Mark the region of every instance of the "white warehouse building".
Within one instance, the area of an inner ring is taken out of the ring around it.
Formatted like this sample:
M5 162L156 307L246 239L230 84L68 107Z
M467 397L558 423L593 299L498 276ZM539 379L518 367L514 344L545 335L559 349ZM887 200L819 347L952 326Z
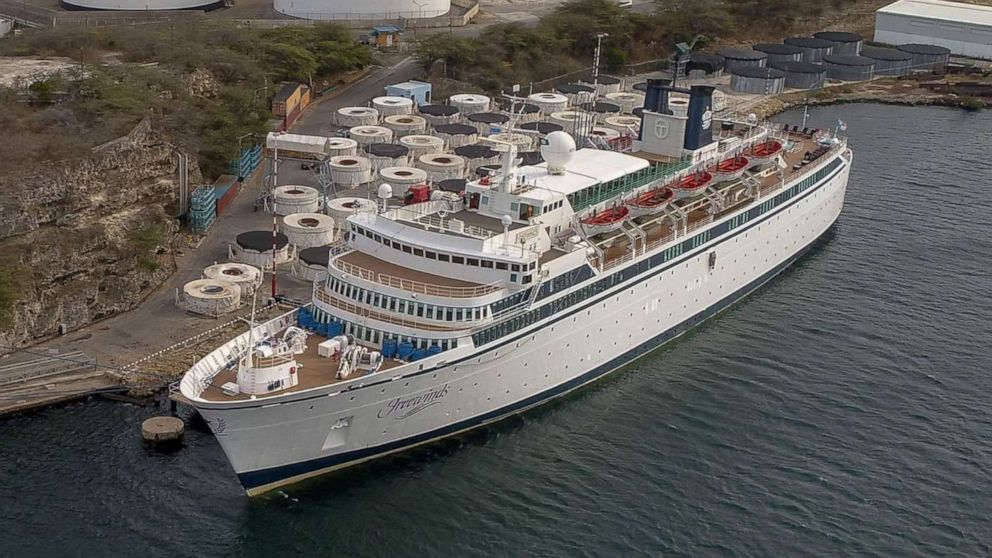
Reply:
M68 10L97 10L120 11L147 11L180 10L192 9L205 10L223 6L223 0L61 0L61 6Z
M896 45L913 43L936 45L946 47L954 54L973 57L992 59L992 6L986 6L939 0L900 0L877 10L876 15L874 41Z
M273 5L276 11L289 16L312 20L360 20L364 19L389 20L403 18L431 18L445 15L449 12L451 5L450 0L365 0L358 2L351 0L274 0Z

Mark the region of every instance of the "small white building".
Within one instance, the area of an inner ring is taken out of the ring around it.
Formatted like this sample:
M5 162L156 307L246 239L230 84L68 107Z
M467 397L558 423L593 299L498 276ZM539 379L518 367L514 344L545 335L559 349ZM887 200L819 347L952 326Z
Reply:
M992 6L986 6L939 0L900 0L877 10L876 15L874 41L896 45L914 43L936 45L946 47L954 54L973 57L992 59Z

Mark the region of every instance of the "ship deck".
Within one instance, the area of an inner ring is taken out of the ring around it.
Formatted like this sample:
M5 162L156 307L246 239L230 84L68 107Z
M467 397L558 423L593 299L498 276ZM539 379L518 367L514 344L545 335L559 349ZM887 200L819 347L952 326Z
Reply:
M302 354L296 355L298 384L290 388L273 393L272 395L281 395L334 384L347 381L336 379L338 360L323 357L318 355L317 346L328 339L319 335L311 334L307 340L307 350ZM228 395L223 393L221 386L228 382L237 383L236 368L229 368L219 373L212 379L211 384L201 393L201 398L210 401L235 401L246 400L250 398L249 394ZM378 372L397 367L404 364L394 359L385 359ZM358 377L369 372L358 370L348 380Z
M726 207L715 215L709 212L709 202L684 203L681 207L687 209L687 231L701 227L730 212L735 211L757 198L747 196L747 187L740 180L720 185L719 190L727 201ZM815 150L819 145L814 138L808 135L790 132L786 134L788 142L782 153L786 165L785 174L785 183L791 182L798 174L806 173L802 162L806 152ZM608 269L624 262L631 258L631 239L620 230L596 241L603 251L603 269ZM646 234L645 245L646 250L650 250L673 239L675 235L671 222L667 217L655 215L634 220ZM759 186L760 197L764 197L782 186L782 181L777 171L763 176L756 176Z

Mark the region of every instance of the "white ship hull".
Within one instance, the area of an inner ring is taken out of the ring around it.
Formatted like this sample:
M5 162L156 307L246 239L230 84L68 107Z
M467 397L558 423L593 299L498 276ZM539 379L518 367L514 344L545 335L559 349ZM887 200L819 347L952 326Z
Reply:
M631 362L683 333L753 291L791 264L835 222L843 206L850 165L849 151L831 174L768 212L681 255L553 315L477 349L460 347L427 361L424 370L398 379L387 376L343 392L339 385L297 394L284 401L193 402L208 422L248 493L253 495L334 469L338 469L485 425L566 394ZM708 225L713 229L732 215ZM627 266L651 257L650 252Z

